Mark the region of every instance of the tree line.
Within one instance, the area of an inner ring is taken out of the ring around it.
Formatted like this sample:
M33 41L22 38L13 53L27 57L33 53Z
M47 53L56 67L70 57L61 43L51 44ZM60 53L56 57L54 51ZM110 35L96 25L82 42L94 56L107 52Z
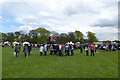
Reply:
M82 32L77 30L74 32L63 33L59 34L59 33L54 31L50 31L44 28L39 28L29 31L29 33L26 33L22 31L11 32L5 33L0 33L1 37L2 35L1 40L1 42L7 41L14 42L14 41L21 42L27 41L31 43L42 43L49 42L49 38L51 34L57 38L56 41L56 42L61 43L65 43L71 41L75 43L76 42L84 43L87 42L94 42L98 41L98 40L95 33L88 31L87 34L87 39L84 39L84 36Z

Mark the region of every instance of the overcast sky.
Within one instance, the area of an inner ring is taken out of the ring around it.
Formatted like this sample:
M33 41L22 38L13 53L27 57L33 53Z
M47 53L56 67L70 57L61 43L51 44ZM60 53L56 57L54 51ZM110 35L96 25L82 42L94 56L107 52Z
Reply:
M51 31L55 31L59 33L65 33L77 30L81 31L85 36L87 31L91 31L95 33L99 40L111 40L118 39L118 1L120 0L32 0L25 0L27 1L21 0L22 1L16 0L0 0L0 23L2 23L2 25L0 25L2 28L1 32L10 32L22 30L26 32L28 32L33 29L35 29L39 27L43 27Z

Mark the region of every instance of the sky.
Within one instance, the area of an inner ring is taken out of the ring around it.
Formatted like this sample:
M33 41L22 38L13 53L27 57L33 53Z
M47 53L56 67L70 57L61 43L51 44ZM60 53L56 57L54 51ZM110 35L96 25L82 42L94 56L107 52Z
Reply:
M59 33L64 33L73 32L76 30L78 30L82 32L86 37L87 33L85 32L90 31L94 32L99 40L113 40L118 39L118 33L120 33L118 29L118 1L120 0L25 0L0 0L0 25L1 29L0 32L4 32L5 33L10 32L21 31L21 30L27 33L31 30L41 27L45 28L50 31L55 31Z

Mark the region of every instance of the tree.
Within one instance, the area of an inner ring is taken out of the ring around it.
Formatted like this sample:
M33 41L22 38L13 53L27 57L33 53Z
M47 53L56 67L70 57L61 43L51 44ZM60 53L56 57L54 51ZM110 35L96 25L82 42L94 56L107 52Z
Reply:
M2 38L0 37L0 40L4 41L8 41L12 42L16 40L17 41L21 42L28 41L31 43L44 43L49 41L49 38L52 33L54 37L53 38L54 40L55 38L58 43L63 43L63 44L71 41L74 42L74 43L79 41L80 42L93 42L98 41L98 40L95 35L96 34L89 31L87 33L88 39L83 39L83 35L84 36L82 32L76 30L75 32L68 32L68 34L64 33L62 33L60 34L54 31L51 31L51 32L48 30L44 28L37 28L37 29L29 31L29 32L27 35L25 32L21 31L17 31L13 33L14 32L4 33L0 33L0 34L2 37Z
M54 36L59 36L59 33L55 32L56 31L51 31L50 34L52 34Z
M65 33L61 33L58 37L57 42L59 43L63 43L63 44L67 43L68 39L67 41L67 36L69 36Z
M18 31L15 32L16 41L19 41L21 33Z
M7 36L6 40L12 42L15 40L15 36L13 32L9 32L8 34L7 32Z
M27 34L21 34L21 36L20 41L23 42L27 41L30 42L30 36Z
M30 33L28 34L32 35L31 39L32 37L32 42L37 43L44 43L48 41L49 35L50 32L44 28L37 28L37 29L30 31Z
M120 43L120 40L115 40L112 42Z
M2 42L6 41L7 38L7 34L3 33L1 33L1 41L4 41Z
M95 42L98 41L97 36L96 38L95 33L89 31L87 32L88 42L93 43L91 42Z
M76 42L75 37L75 33L73 32L69 32L67 37L67 41L70 42L70 41L75 42Z
M38 37L37 32L36 30L31 30L29 33L30 38L30 42L33 43L37 43L37 35Z
M76 41L79 42L79 41L81 42L85 41L83 39L83 33L79 31L75 31Z
M50 32L44 28L37 28L36 31L37 32L39 36L45 35L49 35Z

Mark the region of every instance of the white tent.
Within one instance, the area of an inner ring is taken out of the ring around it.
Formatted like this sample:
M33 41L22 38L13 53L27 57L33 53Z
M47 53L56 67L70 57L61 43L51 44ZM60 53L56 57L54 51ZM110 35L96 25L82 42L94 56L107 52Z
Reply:
M74 44L71 40L69 44L74 45Z
M19 44L19 42L15 42L17 41L13 42L14 47L16 44Z
M11 42L8 41L4 42L4 44L11 44L9 43Z
M30 43L25 41L24 43L23 41L23 46L26 44L30 45Z

